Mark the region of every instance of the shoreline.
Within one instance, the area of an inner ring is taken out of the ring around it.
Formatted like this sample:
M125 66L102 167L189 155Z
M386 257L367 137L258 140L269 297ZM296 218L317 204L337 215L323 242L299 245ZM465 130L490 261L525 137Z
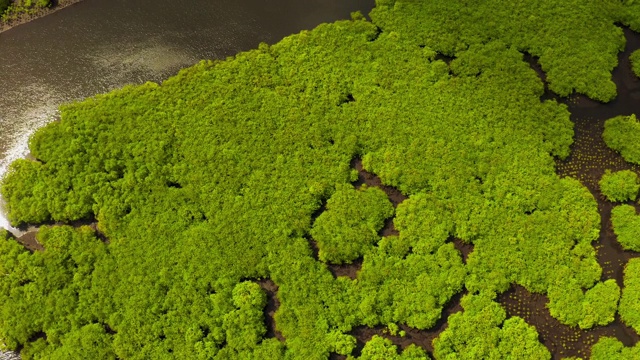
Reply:
M0 360L20 360L21 358L20 354L14 351L4 351L0 350Z
M50 8L40 9L32 13L23 13L18 15L16 19L13 19L6 22L0 22L0 33L1 33L19 25L24 24L39 18L46 16L71 5L81 2L83 0L58 0L56 5Z
M29 14L26 13L20 14L16 18L6 22L0 21L0 34L12 28L51 14L57 11L82 1L83 0L59 0L56 6L49 8L41 9ZM4 349L4 351L0 345L0 360L21 360L20 352ZM19 230L8 225L6 230L10 232L15 236L18 235L13 232ZM0 211L4 211L1 205L0 207ZM0 344L4 345L1 340L0 339ZM0 228L4 228L1 225Z

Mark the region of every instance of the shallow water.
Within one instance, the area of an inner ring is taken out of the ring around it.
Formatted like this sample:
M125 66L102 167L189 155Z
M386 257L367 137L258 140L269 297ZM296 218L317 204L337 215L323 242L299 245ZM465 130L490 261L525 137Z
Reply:
M85 0L45 17L0 33L0 178L4 175L10 162L26 155L28 138L39 127L54 119L58 105L121 87L126 84L162 80L176 73L179 69L193 64L202 59L220 59L257 47L260 42L273 43L290 34L313 28L321 23L349 18L351 12L359 10L366 15L374 5L374 0L202 0L180 1L158 0ZM0 227L10 228L6 218L0 213ZM19 230L11 228L17 235Z

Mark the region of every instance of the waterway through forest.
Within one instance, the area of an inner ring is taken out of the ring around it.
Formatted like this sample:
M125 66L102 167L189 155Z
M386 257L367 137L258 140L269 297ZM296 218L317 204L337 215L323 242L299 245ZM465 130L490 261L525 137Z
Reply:
M159 0L85 0L44 17L0 33L0 178L5 173L10 162L26 155L28 138L39 127L54 119L59 105L131 84L162 81L178 71L203 59L223 59L239 52L256 48L261 41L272 44L286 36L307 29L311 29L321 23L350 18L350 12L359 10L366 15L374 7L374 0L242 0L201 0L181 1ZM0 213L0 227L10 227L4 215Z

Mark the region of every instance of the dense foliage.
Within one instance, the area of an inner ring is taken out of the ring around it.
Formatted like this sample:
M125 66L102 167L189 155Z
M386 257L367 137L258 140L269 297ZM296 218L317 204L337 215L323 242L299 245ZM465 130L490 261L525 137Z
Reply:
M577 286L563 288L554 286L550 287L549 292L550 301L548 305L551 315L555 317L565 324L577 325L582 329L587 329L597 325L605 325L614 321L614 316L617 309L620 292L619 287L614 279L610 279L596 285L585 292Z
M0 0L0 16L5 13L5 12L10 5L11 5L11 0Z
M396 346L389 340L374 334L372 339L366 343L360 356L356 358L352 357L348 357L349 360L353 360L357 359L362 360L377 360L381 359L390 360L428 360L430 358L424 350L412 344L399 354Z
M636 332L640 333L640 259L631 259L625 267L624 274L624 287L620 301L619 313L622 320L629 326L633 328Z
M434 358L439 359L507 359L511 360L522 359L551 359L551 354L538 340L538 332L519 317L512 317L506 320L506 312L500 305L484 295L467 295L461 300L464 311L451 315L448 320L449 324L445 331L434 341Z
M597 343L591 348L591 360L621 360L640 359L640 344L632 347L625 347L623 343L614 338L608 337L601 337Z
M640 143L640 124L634 114L627 116L618 116L606 121L604 127L603 138L606 144L612 149L619 152L626 161L636 164L640 164L640 147L636 146L636 144Z
M630 170L625 170L614 172L613 173L607 169L599 182L600 191L608 200L616 202L630 200L634 200L638 194L640 187L637 174Z
M550 89L560 95L565 96L574 91L585 94L594 99L606 102L612 100L616 94L616 86L611 80L611 71L617 66L617 53L624 48L625 41L622 30L614 23L622 23L640 32L639 3L632 1L609 0L595 1L569 0L555 1L513 1L507 2L496 0L469 3L463 0L435 1L391 0L376 0L377 5L371 14L372 19L386 31L397 31L414 43L427 46L446 55L455 56L472 46L489 42L493 39L499 39L510 46L539 58L539 63L546 74Z
M640 50L636 50L631 54L629 59L630 61L632 70L636 76L640 77Z
M422 38L438 27L426 2L380 1L371 22L362 19L326 24L223 61L204 61L163 82L128 87L61 107L59 120L37 131L29 142L35 161L17 160L0 187L13 225L95 218L109 245L97 240L89 228L45 227L38 236L46 251L30 254L11 241L4 242L0 279L0 336L12 350L22 345L25 358L77 357L88 344L95 344L96 357L130 359L326 359L330 352L347 355L355 348L354 326L401 324L424 330L435 325L448 301L465 287L473 294L463 299L464 312L450 317L450 326L437 342L435 358L471 354L548 357L533 328L518 318L507 319L493 298L515 282L533 292L548 294L550 312L566 324L587 328L612 322L620 293L615 281L603 281L592 243L599 235L600 218L593 195L575 179L557 177L553 157L568 157L573 132L567 108L553 100L540 101L545 87L518 49L540 56L556 91L563 94L575 88L603 101L612 97L608 75L622 36L612 25L615 19L638 26L626 11L640 8L611 0L577 5L571 16L559 15L541 23L545 30L555 20L560 26L539 44L520 46L507 30L451 48L445 35ZM395 211L396 236L377 237L382 221L394 213L377 188L353 189L350 161L361 155L364 168L409 196ZM269 277L278 287L279 307L274 317L285 342L265 337L263 290L252 281ZM316 236L323 261L347 262L363 257L357 279L333 277L325 262L315 258L307 238ZM547 9L528 2L522 13L510 11L484 15L529 18ZM465 265L450 239L454 236L475 246ZM573 39L574 28L587 32L574 51L555 39ZM387 342L375 338L363 357L391 350ZM466 24L480 27L499 24L467 17ZM437 59L434 49L457 57L449 64ZM424 356L414 348L400 355L407 358ZM326 199L328 208L312 223L312 218ZM446 13L449 9L454 2L439 2ZM575 3L561 1L559 10Z
M383 191L378 188L368 188L364 184L360 190L355 190L352 186L347 184L338 186L326 205L326 210L316 219L310 232L311 236L317 243L319 250L318 258L322 261L339 264L344 263L349 263L367 253L380 239L378 232L384 225L384 220L393 216L394 212L393 206Z
M618 241L624 250L640 251L640 217L636 212L634 206L630 205L620 205L612 208L611 219L613 229Z
M106 245L95 238L93 231L88 226L75 231L69 227L43 227L38 234L38 241L47 247L47 251L30 254L20 244L0 235L0 274L2 278L0 285L0 302L2 306L0 337L9 348L13 348L20 344L29 344L24 352L25 358L30 358L32 353L37 354L36 358L66 359L92 355L103 359L115 358L112 346L112 336L106 333L103 314L109 301L108 294L91 291L92 288L109 279L96 272L95 264L108 257L108 251ZM41 338L29 343L29 337L38 330L46 333L47 341ZM60 345L56 347L49 346L47 342ZM17 314L23 318L18 321Z

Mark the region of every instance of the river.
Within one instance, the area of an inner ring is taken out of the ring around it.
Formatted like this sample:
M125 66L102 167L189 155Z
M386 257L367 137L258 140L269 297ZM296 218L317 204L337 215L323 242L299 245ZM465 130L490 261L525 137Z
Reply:
M54 119L59 105L134 83L149 81L161 81L176 73L179 69L193 64L202 59L220 59L257 47L260 42L273 44L285 36L307 29L311 29L321 23L349 18L351 12L359 10L366 15L374 5L374 0L193 0L189 1L149 0L86 0L24 25L18 26L0 34L0 178L4 175L10 162L26 155L28 138L39 127ZM0 227L8 228L17 235L21 231L10 227L4 214L0 210Z

